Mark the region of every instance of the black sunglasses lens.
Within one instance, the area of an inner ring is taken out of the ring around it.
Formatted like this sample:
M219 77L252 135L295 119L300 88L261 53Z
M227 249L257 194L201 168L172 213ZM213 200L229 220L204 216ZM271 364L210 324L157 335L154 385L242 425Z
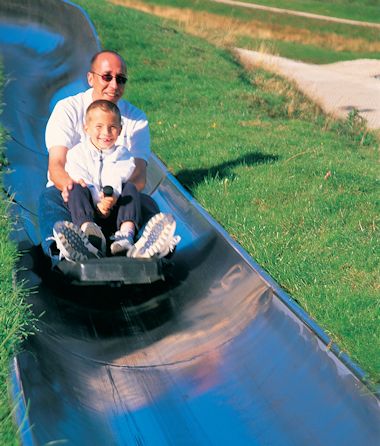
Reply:
M117 84L124 84L127 82L127 78L125 76L121 75L116 75L115 77ZM104 75L100 75L103 81L107 82L111 82L114 77L110 74L102 74Z
M117 75L116 78L116 82L119 84L125 84L127 80L127 78L123 76Z
M111 82L113 77L112 75L108 74L105 74L101 75L102 80L106 82Z

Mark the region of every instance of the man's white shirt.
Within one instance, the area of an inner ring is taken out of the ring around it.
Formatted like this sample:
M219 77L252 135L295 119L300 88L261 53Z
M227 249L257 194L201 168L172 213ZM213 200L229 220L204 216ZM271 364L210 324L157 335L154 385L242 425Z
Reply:
M49 149L54 146L63 146L70 149L79 143L86 141L86 135L84 129L84 123L85 113L88 107L93 101L92 94L94 89L90 88L84 92L63 99L57 102L48 121L45 134L46 147ZM145 113L134 106L130 103L124 100L120 100L117 104L120 110L122 119L122 130L116 142L116 146L124 146L129 152L132 157L141 159L148 161L150 154L150 135L148 123ZM54 184L49 180L47 186L51 186Z

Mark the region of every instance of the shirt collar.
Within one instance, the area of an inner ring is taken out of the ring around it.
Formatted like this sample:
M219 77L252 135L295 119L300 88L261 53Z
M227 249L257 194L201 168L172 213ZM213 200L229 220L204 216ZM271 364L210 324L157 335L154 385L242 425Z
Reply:
M89 137L87 137L87 144L89 148L93 158L97 159L98 158L99 158L101 154L103 157L107 157L112 155L116 150L116 145L113 145L110 149L104 150L99 150L91 141Z

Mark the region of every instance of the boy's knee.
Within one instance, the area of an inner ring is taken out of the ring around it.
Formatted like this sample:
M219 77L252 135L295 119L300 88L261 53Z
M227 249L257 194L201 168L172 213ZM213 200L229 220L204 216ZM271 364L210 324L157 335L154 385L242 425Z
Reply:
M122 193L124 194L128 194L133 195L137 193L138 192L136 187L134 184L134 183L127 181L127 182L123 184Z
M79 184L78 183L74 183L72 188L69 193L69 200L71 195L71 197L74 197L84 196L89 197L90 195L90 191L88 187L83 187Z

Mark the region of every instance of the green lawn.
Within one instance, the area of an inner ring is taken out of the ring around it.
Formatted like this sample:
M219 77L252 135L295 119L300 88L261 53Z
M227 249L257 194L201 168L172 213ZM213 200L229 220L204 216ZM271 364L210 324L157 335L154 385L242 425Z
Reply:
M248 3L253 3L261 5L299 11L348 19L361 21L376 22L380 23L380 0L332 0L328 1L324 0L242 0Z
M264 48L275 54L312 63L330 63L338 61L365 58L380 58L379 29L362 27L304 18L300 17L220 4L212 1L184 0L144 0L144 5L159 6L178 11L177 18L179 22L188 20L184 10L191 9L198 17L192 26L196 34L197 23L200 31L204 36L209 25L208 40L215 41L222 40L229 36L229 45L242 47L255 50ZM351 5L356 11L367 10L365 4L362 9L356 3ZM215 28L215 22L221 21L222 17L226 21ZM204 13L210 14L207 25ZM378 16L380 14L380 8L376 8ZM330 2L330 7L335 4Z
M246 72L239 66L230 53L184 33L174 23L136 11L106 3L81 0L94 23L104 47L120 51L128 60L131 80L127 90L128 99L147 112L150 119L154 150L195 197L243 246L371 376L374 381L379 381L379 332L378 268L374 250L379 238L378 185L376 178L378 151L373 135L364 136L360 121L355 115L348 123L334 124L287 83L261 71Z

